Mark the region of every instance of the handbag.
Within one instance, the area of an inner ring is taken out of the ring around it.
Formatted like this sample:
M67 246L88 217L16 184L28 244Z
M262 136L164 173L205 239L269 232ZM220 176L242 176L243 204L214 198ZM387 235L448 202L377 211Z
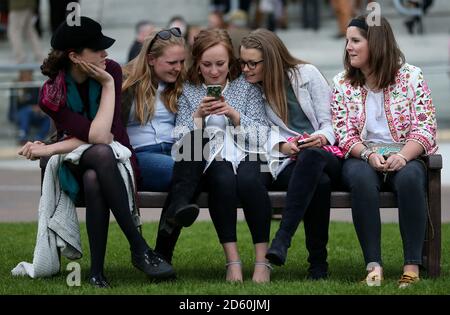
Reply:
M403 143L380 143L368 142L364 142L364 146L365 145L371 150L378 154L384 156L382 157L387 158L392 155L400 152L404 145Z

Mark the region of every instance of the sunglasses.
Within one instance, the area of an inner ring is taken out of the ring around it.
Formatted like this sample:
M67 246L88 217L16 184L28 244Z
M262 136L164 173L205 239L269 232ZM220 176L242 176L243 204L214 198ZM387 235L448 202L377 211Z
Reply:
M172 35L176 37L182 37L182 34L180 28L176 27L173 27L173 28L162 30L157 33L150 43L148 51L151 51L151 48L158 38L164 40L168 40Z
M256 69L257 65L265 60L253 61L247 61L247 62L241 59L238 60L242 70L243 69L244 69L246 65L250 70L252 70Z

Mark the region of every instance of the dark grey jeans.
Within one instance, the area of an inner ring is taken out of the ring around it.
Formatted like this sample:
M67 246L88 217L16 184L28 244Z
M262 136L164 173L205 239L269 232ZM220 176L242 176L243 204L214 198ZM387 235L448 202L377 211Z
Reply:
M367 163L359 159L351 158L344 162L342 170L342 181L344 185L351 193L353 222L363 253L366 264L370 262L378 262L381 266L381 222L379 208L379 191L393 191L397 199L399 211L399 222L404 254L404 264L422 265L422 249L425 236L427 215L426 184L426 171L422 162L418 160L409 161L400 171L389 173L384 183L384 174L376 171Z

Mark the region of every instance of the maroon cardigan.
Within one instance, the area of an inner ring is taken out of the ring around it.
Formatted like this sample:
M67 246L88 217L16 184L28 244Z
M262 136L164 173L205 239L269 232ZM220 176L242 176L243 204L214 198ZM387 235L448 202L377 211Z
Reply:
M131 163L136 176L136 181L140 182L140 173L138 168L137 161L134 151L131 146L128 135L121 119L121 100L122 78L122 71L120 65L113 60L107 59L106 62L106 71L114 78L115 92L115 106L114 115L111 128L111 132L114 136L114 140L119 142L128 148L132 152ZM77 138L88 143L88 138L91 122L88 118L79 113L75 113L66 106L62 106L56 111L52 110L40 102L38 102L43 111L51 117L55 124L58 134L66 134ZM84 104L89 104L88 97L88 84L79 84L77 87Z

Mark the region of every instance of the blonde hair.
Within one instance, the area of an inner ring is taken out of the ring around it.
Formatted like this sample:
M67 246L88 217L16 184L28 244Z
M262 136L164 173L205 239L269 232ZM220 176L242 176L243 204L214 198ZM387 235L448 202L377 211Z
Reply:
M199 85L205 81L200 73L200 60L204 52L208 49L219 44L223 45L227 51L229 59L229 72L228 77L231 81L237 78L240 74L240 68L237 60L233 53L233 48L230 36L226 30L220 29L206 29L200 31L194 40L191 53L192 63L188 71L187 76L188 80L195 85Z
M285 87L285 78L288 72L293 71L298 72L297 65L308 63L292 56L280 38L274 33L265 29L258 29L245 36L241 41L241 47L248 49L256 49L261 51L263 60L263 76L262 87L266 98L269 104L276 114L282 119L285 124L288 120L288 109L286 92Z
M124 80L122 86L122 93L129 89L133 89L135 104L135 117L141 124L145 124L153 117L155 110L156 95L158 83L154 71L153 67L149 65L148 58L149 53L156 58L162 56L166 48L171 46L178 45L185 48L185 41L183 37L177 37L171 34L170 38L166 40L155 38L157 35L157 30L144 40L140 53L137 57L123 67ZM182 88L185 77L185 70L183 65L180 75L174 83L168 83L165 89L161 95L162 100L167 109L172 113L176 113L178 109L177 101L182 92ZM149 47L153 42L152 47Z

